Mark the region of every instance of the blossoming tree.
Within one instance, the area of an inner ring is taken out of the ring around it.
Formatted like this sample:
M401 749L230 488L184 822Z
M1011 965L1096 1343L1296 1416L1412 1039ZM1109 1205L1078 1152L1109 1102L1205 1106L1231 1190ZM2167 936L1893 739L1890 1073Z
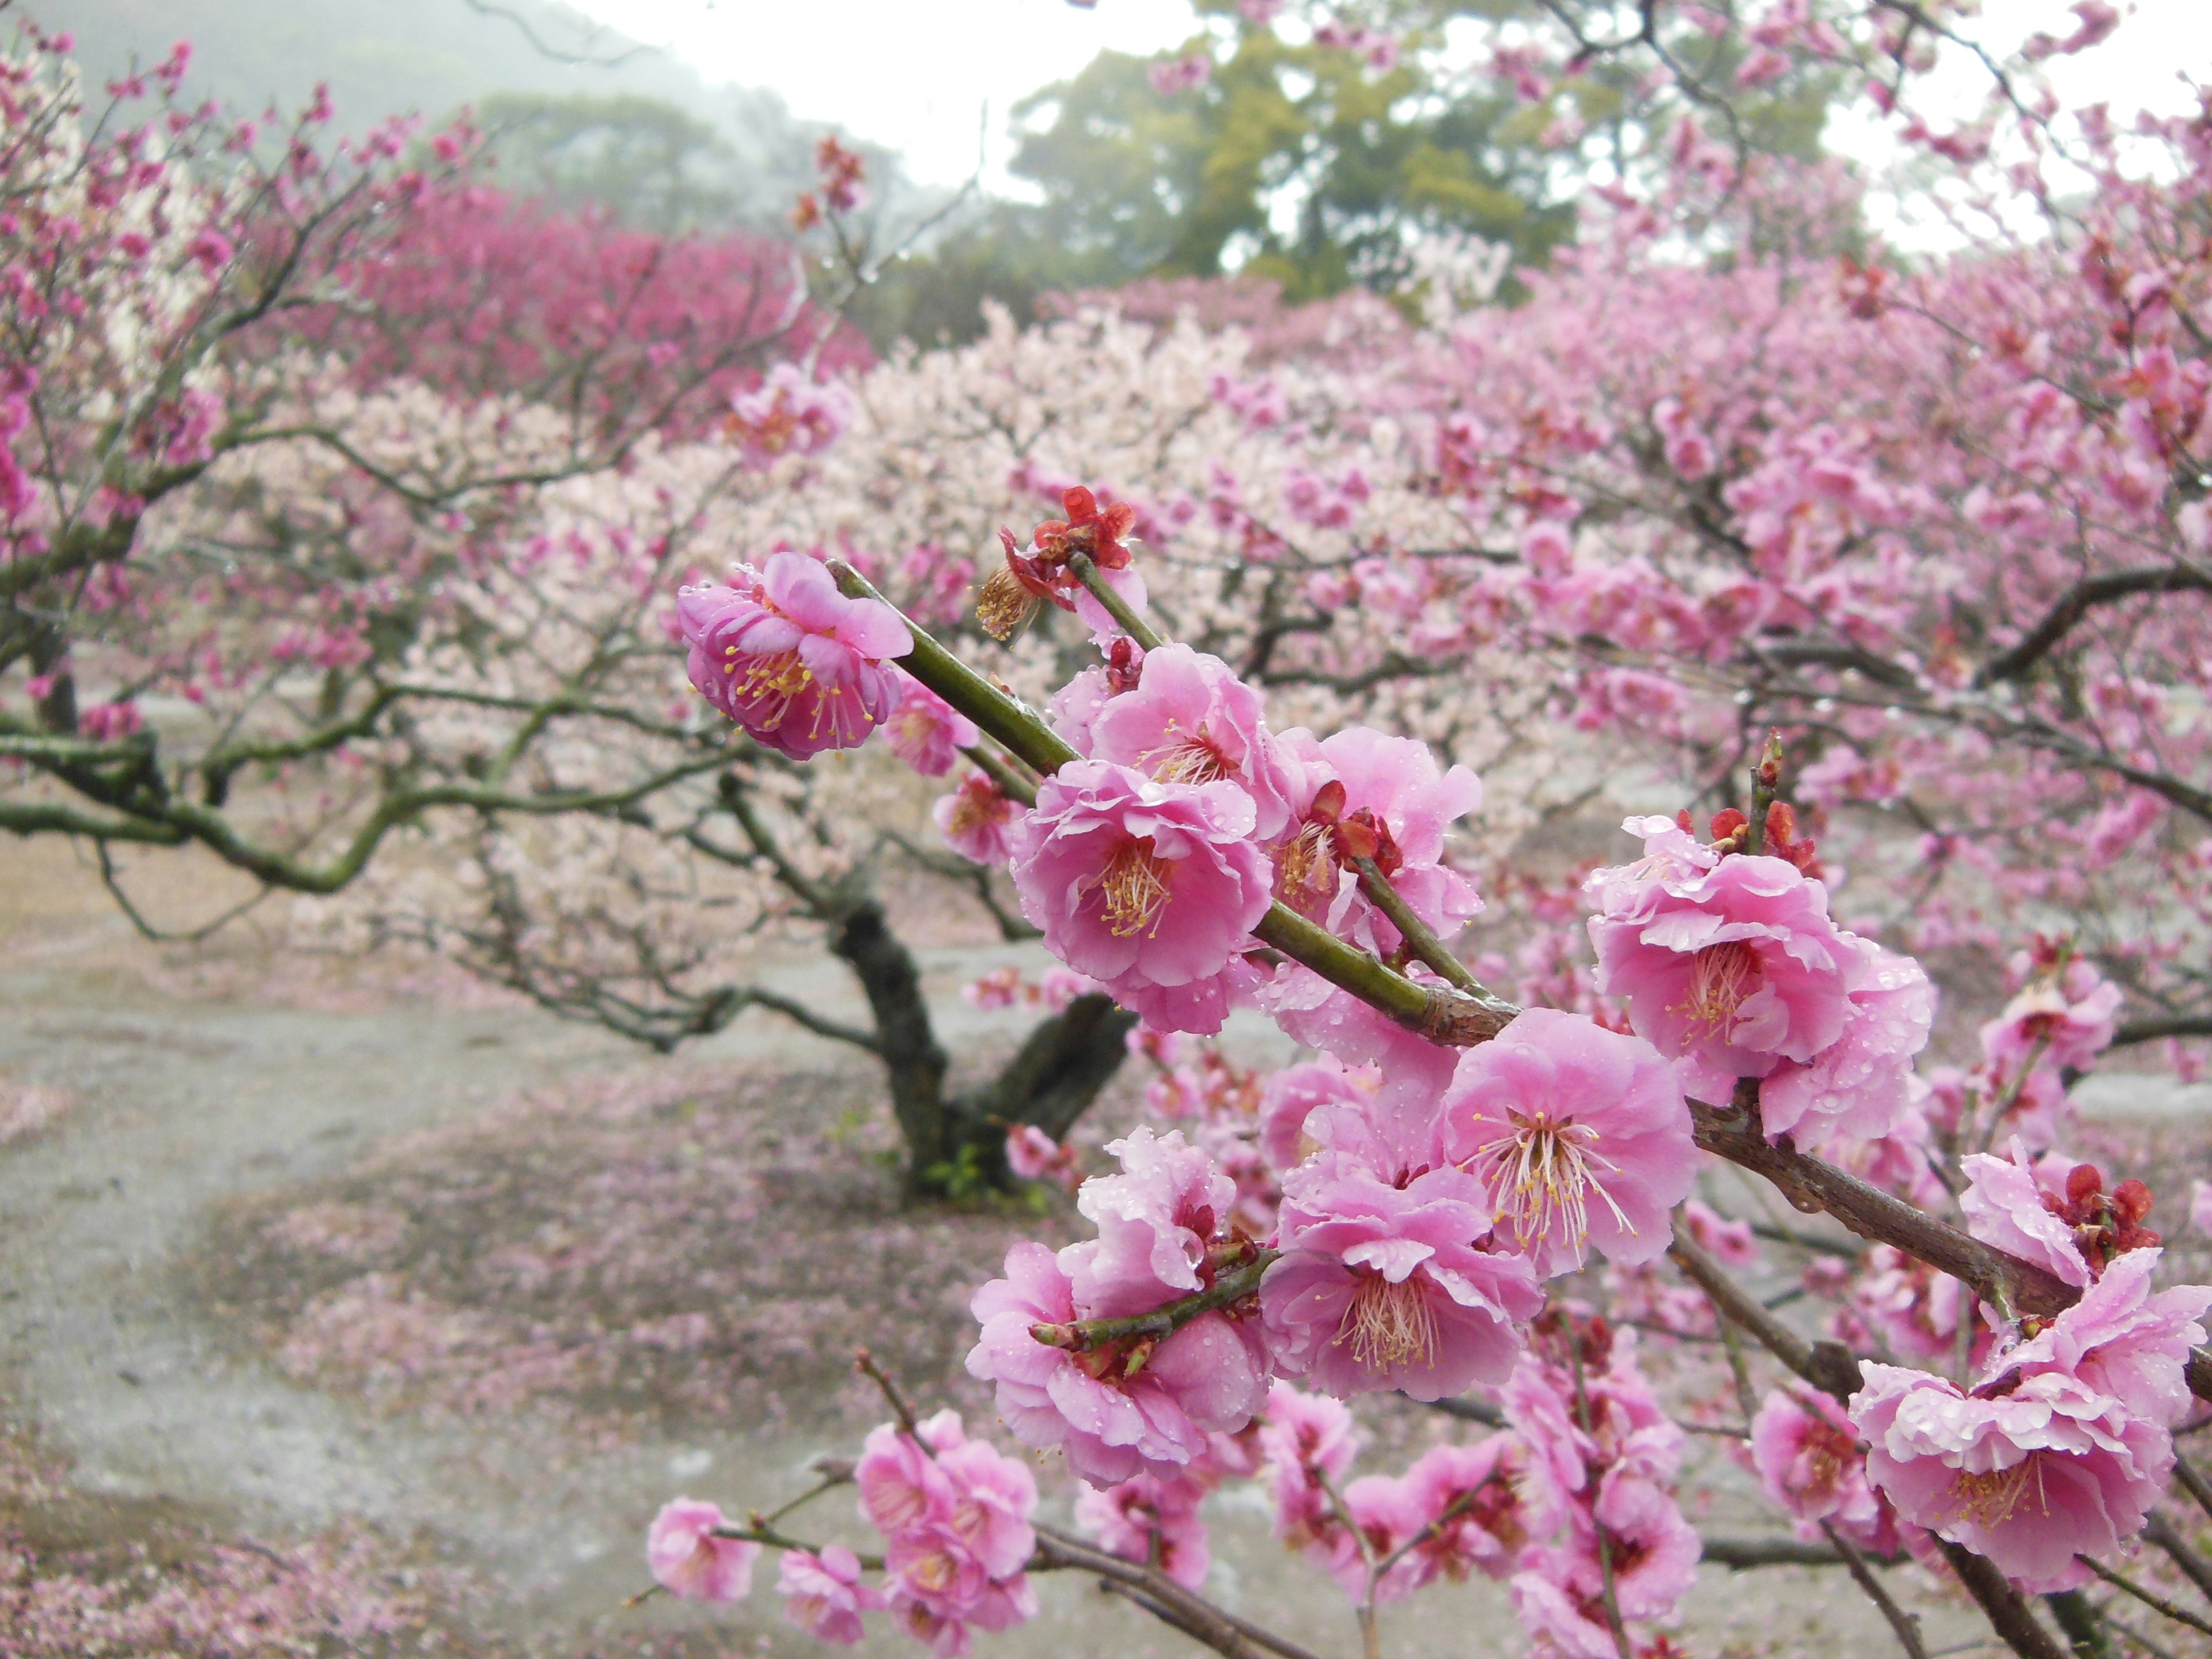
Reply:
M1095 1237L1018 1247L975 1299L975 1372L1012 1437L1075 1472L1080 1535L1039 1523L1035 1477L957 1419L900 1400L848 1472L873 1537L842 1542L682 1499L654 1522L647 1559L673 1595L734 1600L769 1547L793 1621L842 1643L883 1612L945 1655L1033 1613L1032 1571L1079 1570L1224 1654L1309 1652L1207 1599L1206 1493L1264 1472L1282 1539L1343 1585L1370 1652L1387 1604L1475 1570L1502 1582L1539 1650L1601 1659L1662 1653L1698 1560L1839 1565L1919 1659L1923 1640L1882 1570L1909 1555L1971 1599L2023 1656L2151 1644L2116 1597L2201 1632L2203 1480L2175 1440L2203 1419L2205 1288L2169 1283L2148 1188L2072 1158L2071 1080L2112 1046L2203 1032L2204 298L2210 115L2119 131L2044 101L2027 64L2000 64L1988 128L1942 131L1910 113L1912 75L1959 25L1944 9L1877 5L1548 12L1486 64L1595 174L1584 234L1511 311L1459 306L1498 273L1431 248L1403 312L1365 295L1223 330L1081 301L1058 323L838 374L848 344L781 249L636 238L522 210L468 187L462 136L410 169L398 133L333 151L161 102L161 120L77 126L56 41L33 37L8 68L5 451L1 828L83 837L125 896L114 852L196 844L271 890L319 896L325 925L431 943L553 1005L665 1046L762 1006L882 1056L919 1186L966 1150L1071 1187ZM1838 170L1759 161L1732 129L1731 88L1842 76L1954 178L1969 252L1911 260L1870 246ZM876 872L919 868L1059 958L1048 1019L1001 1075L959 1096ZM1737 1447L1790 1534L1701 1539L1678 1498L1691 1428ZM1427 1400L1492 1432L1358 1475L1353 1397ZM855 970L871 1014L853 1025L764 985L745 960L786 933L821 939ZM1970 1068L1927 1065L1941 954L2010 962ZM1154 1109L1085 1182L1065 1132L1125 1049L1156 1062ZM1595 861L1547 847L1623 779L1668 800ZM1198 1046L1251 1006L1314 1056L1267 1076ZM1813 1221L1754 1229L1695 1185L1717 1160L1760 1177ZM1602 92L1657 81L1684 120L1602 131ZM2073 37L2033 41L2029 58L2092 46L2112 18L2086 0ZM836 151L812 210L836 221L857 182Z
M2142 131L2168 159L2148 185L2094 112L2066 142L2101 186L2086 222L2048 210L2035 239L1926 270L1832 254L1817 175L1789 195L1691 127L1657 200L1620 191L1616 219L1518 314L1478 317L1327 407L1394 411L1382 448L1460 517L1455 544L1427 550L1376 518L1340 557L1302 529L1349 526L1376 493L1304 474L1279 532L1231 474L1214 480L1215 524L1245 538L1236 560L1132 549L1137 509L1079 487L980 585L980 624L994 637L1066 611L1099 642L1041 714L1007 690L1042 654L949 649L834 554L826 581L790 550L684 594L693 683L757 736L811 750L760 688L835 702L837 745L890 719L895 668L925 687L980 769L943 812L953 844L1006 872L1049 950L1164 1033L1208 1034L1250 1004L1320 1056L1257 1085L1173 1079L1154 1097L1197 1126L1131 1131L1077 1198L1097 1234L1057 1251L1021 1243L976 1297L973 1372L1017 1441L1060 1454L1084 1486L1074 1534L1039 1521L1027 1470L884 1388L895 1417L804 1501L853 1481L881 1554L807 1543L775 1516L672 1505L653 1525L654 1550L699 1575L781 1548L787 1617L835 1642L882 1610L941 1655L1034 1613L1030 1573L1078 1570L1222 1654L1310 1652L1206 1599L1206 1492L1264 1470L1280 1537L1344 1584L1370 1654L1382 1606L1449 1573L1502 1578L1536 1651L1600 1658L1660 1653L1700 1556L1843 1565L1917 1659L1926 1644L1876 1567L1909 1554L1959 1589L2020 1655L2164 1650L2132 1618L2203 1634L2212 1489L2175 1443L2212 1401L2211 1286L2154 1284L2165 1255L2148 1188L2067 1156L2069 1080L2119 1037L2124 990L2154 1008L2127 1036L2192 1034L2201 835L2202 330L2208 112ZM1469 668L1482 653L1546 664L1571 726L1660 740L1681 758L1685 810L1627 820L1641 854L1583 875L1587 966L1540 938L1516 966L1557 1007L1510 1003L1451 947L1477 899L1441 834L1480 798L1452 750L1357 723L1321 737L1270 720L1263 692L1324 678L1339 696ZM1973 1073L1919 1067L1937 997L1911 947L1996 943L1996 914L2070 923L2021 953ZM1870 67L1884 107L1942 15L1891 5L1836 21L1784 7L1752 31L1747 81L1815 62ZM1700 1540L1676 1499L1686 1423L1734 1441L1801 1548ZM1785 1317L1746 1286L1761 1238L1692 1196L1703 1158L1755 1172L1827 1231L1767 1228L1816 1311ZM1386 1390L1446 1404L1496 1431L1358 1480L1349 1398ZM1683 267L1661 233L1737 216L1743 258ZM1641 33L1595 37L1562 8L1572 56L1648 49L1697 96L1647 8ZM2061 140L2013 65L1997 81L2032 158ZM1283 388L1224 381L1216 397L1263 428L1285 418ZM1975 170L1988 143L1899 118L1905 135ZM1818 809L1863 873L1839 886L1798 808ZM1889 884L1910 900L1846 926L1835 896ZM2113 20L2091 3L2073 40L2032 42L2030 57L2091 46Z

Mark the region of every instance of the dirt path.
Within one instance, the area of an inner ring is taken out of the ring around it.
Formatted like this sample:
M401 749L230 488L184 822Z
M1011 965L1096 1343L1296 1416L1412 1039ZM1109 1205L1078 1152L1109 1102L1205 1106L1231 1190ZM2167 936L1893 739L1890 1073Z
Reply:
M467 1121L501 1097L578 1075L661 1065L614 1039L526 1009L464 1006L419 996L305 1009L264 978L220 1000L149 984L147 953L62 853L10 848L0 901L0 1077L68 1089L75 1103L43 1132L0 1149L0 1386L74 1463L79 1486L128 1498L175 1498L275 1534L359 1519L402 1538L428 1531L434 1554L482 1577L492 1592L474 1618L549 1655L628 1650L641 1634L698 1624L681 1607L617 1608L642 1582L637 1552L643 1518L679 1489L746 1504L793 1492L824 1444L740 1423L677 1441L654 1437L552 1456L520 1423L435 1426L301 1386L266 1360L238 1353L176 1267L207 1245L214 1215L258 1194L289 1193L349 1171L392 1137ZM1709 1570L1692 1622L1702 1650L1869 1650L1885 1637L1838 1574L1789 1572L1738 1581ZM1269 1539L1263 1498L1252 1487L1224 1495L1217 1514L1214 1593L1334 1654L1355 1648L1341 1595ZM1007 1656L1185 1651L1180 1638L1065 1580L1046 1586L1047 1618L988 1650ZM1520 1648L1500 1589L1480 1582L1426 1598L1389 1626L1394 1654ZM820 1040L757 1016L689 1057L791 1069L836 1057ZM1006 951L951 952L929 963L951 1042L1018 1029L1022 1017L976 1015L951 993ZM721 1626L720 1649L819 1654L780 1625L766 1595ZM785 982L833 998L845 994L834 963L793 963ZM919 1651L888 1635L869 1651Z

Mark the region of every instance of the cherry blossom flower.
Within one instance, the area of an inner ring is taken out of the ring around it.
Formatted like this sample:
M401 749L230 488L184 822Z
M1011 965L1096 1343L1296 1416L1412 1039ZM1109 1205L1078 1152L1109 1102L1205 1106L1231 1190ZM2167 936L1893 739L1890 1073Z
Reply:
M1202 783L1233 781L1252 797L1255 810L1254 836L1263 842L1277 837L1288 822L1298 781L1264 724L1261 698L1218 658L1169 644L1144 655L1140 682L1133 689L1105 700L1088 722L1088 756L1125 765L1162 782Z
M1395 1184L1348 1160L1323 1158L1286 1188L1277 1241L1283 1253L1261 1281L1261 1309L1277 1368L1288 1376L1310 1376L1332 1395L1396 1389L1424 1401L1460 1393L1474 1382L1500 1382L1510 1370L1519 1347L1514 1322L1534 1316L1542 1299L1527 1261L1476 1248L1491 1229L1483 1194L1474 1179L1449 1166L1426 1170Z
M1401 1599L1443 1577L1459 1582L1477 1571L1495 1580L1508 1577L1534 1530L1516 1484L1523 1454L1516 1437L1498 1433L1470 1446L1443 1444L1429 1448L1400 1477L1365 1476L1346 1487L1346 1504L1364 1525L1371 1523L1381 1536L1380 1556L1398 1556L1397 1563L1376 1587L1378 1602Z
M760 1544L742 1539L717 1537L714 1531L730 1525L716 1504L680 1497L661 1508L647 1530L646 1558L656 1583L683 1600L732 1603L750 1595L754 1564L763 1550Z
M1578 1595L1566 1587L1565 1565L1551 1553L1539 1555L1536 1570L1516 1573L1510 1581L1510 1592L1515 1613L1538 1653L1558 1656L1558 1659L1618 1659L1619 1652L1600 1597Z
M1152 985L1126 976L1106 987L1116 1001L1157 1029L1208 1036L1219 1034L1234 1008L1253 1005L1257 991L1267 983L1267 975L1242 956L1232 956L1218 972L1175 986Z
M1350 1411L1338 1400L1307 1393L1279 1380L1269 1390L1258 1442L1269 1474L1274 1502L1274 1535L1340 1577L1359 1556L1358 1542L1346 1528L1329 1489L1351 1468L1359 1440Z
M1008 1251L1006 1276L979 1289L971 1307L982 1326L981 1339L966 1358L969 1374L996 1384L999 1413L1018 1440L1037 1449L1062 1447L1073 1470L1094 1486L1109 1486L1144 1472L1170 1476L1208 1449L1207 1431L1233 1432L1243 1426L1265 1398L1266 1365L1243 1322L1218 1313L1202 1314L1153 1346L1113 1345L1081 1354L1037 1340L1033 1327L1065 1325L1090 1314L1077 1308L1067 1273L1044 1245L1021 1242Z
M1318 1145L1304 1133L1307 1119L1316 1108L1332 1104L1363 1106L1374 1097L1379 1079L1371 1068L1348 1068L1331 1054L1319 1059L1287 1066L1270 1074L1262 1088L1260 1103L1260 1149L1269 1164L1279 1176L1305 1161Z
M1960 1347L1960 1321L1968 1317L1969 1294L1961 1282L1887 1245L1876 1245L1868 1255L1865 1268L1850 1289L1851 1308L1896 1353L1923 1361L1954 1362ZM1978 1354L1990 1340L1988 1331L1978 1328L1969 1341Z
M1911 1109L1911 1059L1926 1046L1936 1011L1936 991L1917 963L1859 940L1866 962L1861 982L1850 993L1843 1034L1804 1064L1785 1063L1765 1079L1759 1091L1762 1125L1770 1141L1790 1133L1802 1150L1820 1150L1838 1138L1875 1141L1893 1133Z
M1068 1275L1072 1293L1090 1316L1111 1317L1141 1312L1200 1289L1208 1245L1236 1202L1236 1184L1221 1172L1206 1152L1188 1143L1180 1130L1160 1135L1141 1125L1105 1149L1122 1164L1121 1175L1094 1176L1083 1183L1077 1208L1097 1230L1097 1238L1066 1247L1058 1259Z
M1357 890L1357 884L1325 872L1346 867L1352 856L1368 856L1428 927L1448 937L1481 908L1473 884L1443 862L1445 833L1452 823L1480 806L1481 781L1463 765L1442 769L1425 744L1353 726L1317 742L1302 728L1280 734L1281 747L1303 770L1301 799L1293 800L1293 830L1275 854L1279 884L1288 892L1326 895L1312 918L1346 938L1389 955L1401 944L1395 930Z
M1993 1066L2008 1070L2039 1063L2060 1069L2085 1070L2112 1042L2122 998L2119 988L2095 974L2089 963L2070 957L2063 971L2041 977L2015 995L1999 1016L1981 1028L1980 1043Z
M1030 1519L1038 1500L1034 1478L1026 1466L965 1435L958 1415L947 1410L917 1425L918 1437L885 1424L870 1433L854 1471L864 1515L887 1537L886 1589L881 1603L935 1651L952 1656L968 1651L969 1627L1000 1631L1034 1615L1037 1604L1023 1571L1036 1542Z
M883 1608L886 1603L882 1592L861 1582L859 1559L843 1545L830 1544L817 1553L787 1549L780 1559L778 1589L784 1599L783 1615L787 1621L817 1639L841 1645L858 1645L865 1635L862 1613Z
M2011 1372L2030 1376L2048 1370L2059 1371L2120 1402L2134 1416L2172 1430L2185 1419L2195 1402L2184 1374L2193 1346L2206 1340L2202 1319L2212 1304L2212 1286L2184 1285L2154 1293L2149 1283L2162 1252L2155 1248L2140 1248L2118 1255L2078 1300L2032 1336L1990 1362L1988 1370L2000 1376Z
M1054 1140L1042 1129L1033 1125L1018 1125L1007 1131L1006 1156L1009 1168L1020 1179L1054 1182L1073 1194L1081 1184L1074 1148Z
M1047 946L1067 965L1108 985L1179 987L1218 974L1243 945L1269 904L1267 860L1249 839L1255 817L1250 798L1231 783L1159 783L1110 762L1075 762L1041 784L1035 809L1010 830L1011 867L1026 916L1043 931Z
M2124 1253L2159 1245L2160 1236L2140 1224L2152 1209L2152 1196L2141 1182L2125 1181L2110 1195L2102 1191L2102 1175L2093 1166L2051 1157L2032 1164L2021 1140L2014 1139L2009 1159L1974 1153L1960 1161L1970 1184L1959 1200L1971 1234L1985 1243L2040 1266L2069 1285L2086 1285Z
M1723 1266L1741 1271L1755 1267L1759 1261L1756 1238L1750 1223L1725 1218L1701 1201L1692 1197L1682 1206L1682 1218L1694 1240Z
M686 586L679 595L678 617L689 650L687 669L693 685L761 744L801 760L829 749L855 747L891 715L899 703L898 672L884 663L911 650L911 635L896 612L878 600L845 599L823 565L798 553L773 555L761 572L738 565L736 586Z
M1617 1602L1625 1619L1660 1621L1672 1617L1692 1584L1703 1544L1684 1516L1670 1491L1630 1468L1615 1468L1603 1476L1591 1514L1605 1534L1607 1559L1600 1560L1595 1533L1571 1526L1572 1553L1565 1564L1570 1585L1585 1595L1600 1591L1609 1564Z
M1598 956L1597 989L1627 1001L1631 1024L1664 1054L1680 1059L1684 1091L1696 1097L1725 1102L1737 1078L1766 1079L1787 1061L1809 1062L1842 1036L1851 1012L1850 995L1863 982L1869 965L1858 941L1838 929L1828 915L1825 889L1784 859L1737 854L1721 856L1698 846L1671 820L1632 817L1624 827L1645 839L1647 856L1637 864L1593 873L1584 888L1600 911L1588 924Z
M811 455L830 447L852 425L858 409L852 392L836 380L817 382L796 365L787 362L775 364L757 388L733 397L726 429L756 465L763 465L786 454Z
M1206 1482L1186 1472L1168 1479L1144 1474L1106 1489L1087 1488L1078 1496L1074 1510L1077 1524L1106 1550L1123 1559L1158 1566L1170 1580L1194 1589L1202 1588L1211 1565L1209 1535L1199 1510L1207 1487Z
M1143 579L1131 566L1131 549L1124 540L1135 523L1135 509L1126 501L1102 507L1091 489L1078 485L1064 491L1065 520L1048 520L1036 526L1031 552L1021 553L1010 531L1000 529L1006 562L986 580L978 596L977 617L983 628L995 638L1008 639L1019 631L1046 600L1073 612L1101 639L1111 639L1121 630L1103 607L1075 575L1067 562L1077 552L1091 557L1103 580L1134 612L1143 613L1147 597Z
M1019 810L988 776L978 771L965 775L952 792L939 799L933 806L932 818L952 850L973 862L986 865L1003 865L1011 854L1007 832Z
M1482 1182L1500 1235L1528 1254L1546 1278L1578 1268L1593 1246L1613 1260L1633 1265L1661 1255L1671 1242L1666 1216L1692 1189L1698 1157L1687 1109L1671 1066L1644 1039L1608 1031L1581 1016L1542 1008L1526 1010L1492 1041L1465 1051L1441 1105L1446 1155Z
M1868 1476L1905 1519L1982 1554L2029 1590L2042 1593L2078 1587L2092 1576L2077 1557L2106 1555L2139 1529L2172 1471L2172 1443L2162 1426L2130 1415L2120 1401L2060 1370L2038 1372L1996 1398L1963 1394L1946 1378L1893 1365L1864 1364L1865 1385L1849 1402L1850 1421L1869 1444Z
M1864 1457L1856 1434L1841 1409L1821 1392L1795 1384L1768 1395L1751 1423L1751 1462L1767 1497L1795 1518L1799 1536L1810 1540L1820 1536L1818 1522L1827 1520L1859 1547L1883 1555L1893 1554L1899 1545L1893 1516L1867 1481Z
M1156 92L1170 96L1204 85L1210 76L1213 67L1212 58L1208 53L1199 52L1154 61L1147 69L1148 80Z
M942 776L951 770L960 750L977 744L981 735L974 724L933 692L902 671L896 671L901 700L885 724L885 737L894 752L917 772L927 776Z

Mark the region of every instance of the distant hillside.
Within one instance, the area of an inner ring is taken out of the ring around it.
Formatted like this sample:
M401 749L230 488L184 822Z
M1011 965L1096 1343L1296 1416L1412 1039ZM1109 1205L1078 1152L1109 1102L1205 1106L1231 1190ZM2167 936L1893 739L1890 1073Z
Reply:
M774 92L707 82L694 70L659 50L635 50L635 43L548 0L496 0L496 10L478 11L465 0L31 0L26 9L46 26L74 33L78 58L95 82L164 57L175 40L188 40L195 48L189 88L243 111L301 104L319 80L330 82L340 131L358 131L392 112L415 112L438 119L497 92L552 94L635 94L665 100L712 125L726 143L745 218L776 217L811 174L810 149L817 128L796 121ZM596 61L565 63L558 53Z

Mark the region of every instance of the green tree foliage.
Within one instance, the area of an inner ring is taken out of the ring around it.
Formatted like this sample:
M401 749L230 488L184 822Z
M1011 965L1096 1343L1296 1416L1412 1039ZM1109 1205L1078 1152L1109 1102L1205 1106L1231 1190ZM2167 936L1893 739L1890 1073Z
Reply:
M734 222L744 216L749 192L735 173L738 156L726 137L708 123L665 100L635 93L556 94L500 92L483 100L476 116L497 159L497 181L517 194L556 201L567 207L605 206L637 228L672 234Z
M1533 9L1528 0L1375 0L1369 22L1401 49L1387 69L1343 46L1286 40L1243 18L1237 0L1197 0L1206 31L1158 60L1103 52L1073 80L1044 88L1014 107L1019 139L1010 167L1034 199L994 204L920 256L892 262L860 305L861 323L881 342L902 334L925 342L972 334L986 295L1027 320L1045 291L1116 286L1137 277L1244 274L1273 280L1291 302L1326 297L1356 283L1394 294L1409 279L1410 250L1425 237L1455 233L1510 248L1514 267L1540 264L1571 230L1577 199L1593 182L1634 174L1684 114L1693 114L1741 151L1817 155L1831 85L1798 76L1778 87L1747 91L1734 83L1747 48L1740 33L1672 22L1664 45L1692 88L1655 91L1638 82L1649 64L1599 50L1528 100L1478 52L1442 49ZM1202 84L1162 90L1152 70L1186 52L1212 60ZM1591 39L1615 39L1629 13L1592 7Z
M1379 73L1343 48L1286 43L1269 31L1245 28L1204 86L1166 93L1153 88L1145 60L1104 53L1073 81L1048 88L1016 107L1017 117L1046 118L1021 140L1012 168L1044 193L1034 213L1040 237L1099 275L1218 275L1237 268L1279 281L1292 301L1322 297L1358 283L1388 290L1406 275L1406 250L1419 234L1452 228L1510 246L1522 258L1538 259L1571 225L1564 208L1543 206L1542 155L1501 129L1518 113L1510 96L1490 89L1454 96L1426 80L1413 58Z

